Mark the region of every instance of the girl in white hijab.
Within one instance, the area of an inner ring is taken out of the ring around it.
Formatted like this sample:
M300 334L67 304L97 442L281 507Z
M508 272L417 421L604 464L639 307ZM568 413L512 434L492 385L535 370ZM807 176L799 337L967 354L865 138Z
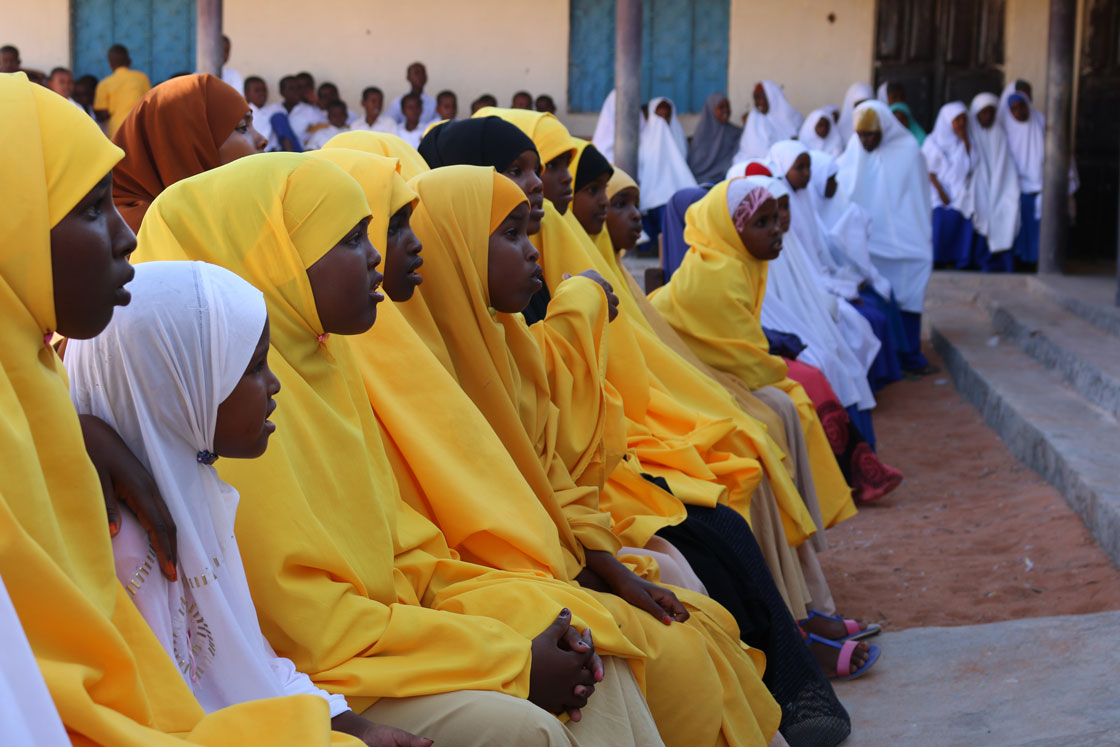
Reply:
M131 305L121 310L103 334L91 340L70 340L65 360L73 399L79 413L96 415L116 430L152 475L177 527L179 580L170 583L157 570L146 532L128 512L122 512L122 527L113 544L118 578L207 712L250 700L293 694L318 695L328 703L332 718L349 710L345 698L316 688L289 660L275 655L260 629L233 530L239 493L221 480L212 464L220 450L239 457L260 456L273 427L266 419L280 385L267 367L268 335L266 307L262 294L232 272L200 262L154 262L137 265Z
M665 97L654 97L648 104L648 113L647 120L656 115L668 123L673 140L677 146L681 156L687 158L688 152L688 146L687 139L682 126L677 116L676 108L672 100ZM660 113L659 108L663 111L666 106L669 114L667 118Z
M843 151L843 143L836 123L831 114L831 110L836 107L822 107L812 111L806 118L799 131L797 139L809 149L822 151L834 157L838 157Z
M931 190L933 258L935 263L947 263L964 270L974 265L977 250L973 219L975 212L975 186L977 158L969 136L967 107L961 102L953 101L941 106L933 130L921 146L930 174Z
M596 148L608 161L614 162L616 92L613 88L604 100L593 136L592 141Z
M815 270L817 284L836 298L836 321L846 343L863 369L872 391L876 391L886 385L901 378L895 347L892 343L888 323L883 312L861 301L860 288L863 279L853 266L836 258L831 251L826 231L818 214L810 185L812 164L810 150L798 141L786 140L775 144L770 151L771 162L775 165L777 175L783 178L790 190L789 204L791 225L784 241L788 248L799 249Z
M861 103L874 98L876 94L868 83L858 82L851 85L845 95L838 122L839 134L845 146L854 132L853 119L854 108Z
M974 148L978 174L975 183L975 229L984 238L980 261L982 271L1010 272L1013 268L1013 254L1010 250L1019 229L1020 209L1020 195L1018 174L1004 128L996 122L999 100L994 94L985 92L977 95L970 104L970 138Z
M765 158L770 146L779 140L795 138L804 120L801 114L789 104L780 86L772 81L765 80L757 83L753 91L754 107L748 115L740 141L738 153L732 160L736 162L749 160L755 158Z
M930 205L930 182L925 160L914 137L896 119L885 104L872 99L861 104L853 112L854 133L838 162L839 189L849 199L871 214L872 222L868 248L874 265L889 281L901 308L908 343L899 354L902 370L915 373L934 372L920 350L920 323L926 286L932 269L932 247Z

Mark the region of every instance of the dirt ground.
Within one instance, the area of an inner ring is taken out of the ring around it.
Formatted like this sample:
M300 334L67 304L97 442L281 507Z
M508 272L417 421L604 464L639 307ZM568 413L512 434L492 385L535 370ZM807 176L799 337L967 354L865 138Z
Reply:
M879 393L874 418L880 457L906 475L901 488L828 532L829 549L820 557L840 612L896 630L921 626L973 624L1032 617L1120 610L1120 574L1058 491L1017 460L971 405L962 399L944 371L915 382L899 381ZM927 350L931 362L943 363Z

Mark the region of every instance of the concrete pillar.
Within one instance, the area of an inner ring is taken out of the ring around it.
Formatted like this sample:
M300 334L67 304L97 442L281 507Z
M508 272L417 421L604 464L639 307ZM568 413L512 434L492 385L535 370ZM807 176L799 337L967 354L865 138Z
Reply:
M638 145L640 122L641 90L641 49L643 0L617 0L616 17L615 94L616 113L615 136L615 164L636 179L638 175Z
M1076 0L1050 0L1047 75L1045 154L1040 233L1040 253L1038 269L1040 273L1056 273L1061 271L1069 229L1068 196L1069 183L1068 177L1071 154L1071 126L1072 96L1074 88L1074 48L1076 21Z
M222 0L197 0L196 7L196 73L209 73L220 77L223 65L222 16L223 5Z
M1117 276L1116 305L1120 307L1120 170L1118 170L1117 178L1118 186L1118 200L1117 253L1116 257L1117 267Z

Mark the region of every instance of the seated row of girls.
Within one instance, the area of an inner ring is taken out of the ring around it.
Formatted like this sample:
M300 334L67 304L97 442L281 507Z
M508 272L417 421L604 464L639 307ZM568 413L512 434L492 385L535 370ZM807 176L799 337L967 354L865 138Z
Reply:
M680 644L679 639L679 634L674 637L675 642L673 646L669 647L674 650L674 655L678 655L683 655L687 652L687 647ZM149 217L144 224L144 231L141 233L147 232L150 228L152 219ZM663 680L666 686L667 686L670 681L673 681L668 677L663 677L659 674L658 678ZM252 581L253 574L252 570L251 563L249 563L249 567L250 577ZM246 553L247 558L252 556L252 552L247 550ZM660 626L654 630L668 630ZM242 536L242 545L245 546L245 540ZM239 525L245 520L243 518L239 520ZM214 172L216 176L221 171L219 168L218 172ZM243 509L241 516L244 517L245 513ZM674 628L677 630L681 630L681 628ZM603 646L602 642L600 642L600 646ZM322 628L322 626L319 626L320 631ZM674 609L679 614L681 613ZM187 185L184 183L184 187ZM367 296L368 294L368 288L367 290ZM275 532L271 533L275 535ZM693 676L699 676L694 674ZM157 201L157 206L159 204ZM280 378L283 379L283 376ZM709 691L711 690L709 687ZM664 615L664 613L661 614Z

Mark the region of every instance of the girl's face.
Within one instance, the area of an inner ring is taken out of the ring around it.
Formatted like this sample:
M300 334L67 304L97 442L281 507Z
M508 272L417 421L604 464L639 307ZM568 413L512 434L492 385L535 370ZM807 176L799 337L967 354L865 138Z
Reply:
M801 153L795 160L786 174L787 181L792 189L797 190L803 189L809 184L811 177L811 160L808 153Z
M269 438L275 430L275 424L268 420L277 405L273 398L280 390L280 383L270 369L267 362L270 340L270 331L267 318L262 333L247 367L235 388L218 407L214 439L214 450L220 457L237 458L255 458L261 456L266 450Z
M666 101L660 101L655 109L655 114L664 119L667 123L671 122L672 110L672 106Z
M605 172L590 183L586 185L575 194L572 206L573 213L584 229L590 235L595 235L601 232L607 218L608 204L606 186L610 178L610 172Z
M529 201L529 220L528 232L531 236L539 231L544 215L543 205L544 195L544 188L541 176L541 166L539 156L535 150L525 150L502 173L520 187Z
M778 206L776 199L768 198L748 220L746 224L738 233L744 247L752 257L762 261L770 261L775 259L779 256L782 249L782 232L779 225Z
M572 177L569 170L572 154L568 151L555 158L546 165L544 173L542 177L544 197L550 200L559 213L564 214L573 198L572 185Z
M1030 111L1028 106L1024 101L1016 100L1010 104L1010 110L1013 117L1020 122L1028 122Z
M731 113L730 105L728 99L724 98L713 108L713 113L717 121L722 124L726 124L729 121Z
M642 231L641 216L639 205L639 191L635 188L629 187L618 192L610 199L607 212L606 224L611 241L616 251L633 248L637 243Z
M267 141L252 125L253 116L251 111L248 111L231 134L219 147L219 156L220 164L224 165L243 157L262 152L267 145Z
M134 272L127 258L136 247L136 236L121 217L112 200L111 173L104 176L50 231L52 279L57 332L67 337L84 340L96 336L109 324L115 306L126 306L132 297L123 286L133 278Z
M824 193L826 198L833 198L838 188L838 184L836 180L836 175L831 175L826 181L825 189Z
M754 107L762 114L767 114L769 110L769 103L764 90L761 84L755 87L753 94Z
M814 127L815 132L820 139L826 139L831 129L831 124L829 119L826 115L821 117L819 117Z
M862 146L868 153L873 152L881 143L882 139L882 135L881 131L863 130L859 130L857 133Z
M993 124L995 120L996 114L995 106L989 105L977 112L977 120L981 127L988 130Z
M377 290L384 277L375 268L381 263L381 256L368 240L368 226L370 218L366 217L357 224L333 247L307 270L317 310L324 333L345 335L361 334L369 329L376 320L377 305L385 298Z
M388 224L385 260L384 291L394 302L404 302L411 298L415 290L422 282L422 276L417 272L424 262L420 255L422 244L411 228L410 221L413 209L411 204L407 204L394 214Z
M523 202L514 209L490 236L488 247L488 265L487 280L490 296L488 304L502 313L519 313L528 305L533 295L543 287L543 271L538 262L539 254L528 238L529 206Z
M788 232L791 224L790 201L788 193L777 199L779 224L780 231L784 233Z
M967 113L962 113L952 120L952 128L957 137L961 140L967 142Z

